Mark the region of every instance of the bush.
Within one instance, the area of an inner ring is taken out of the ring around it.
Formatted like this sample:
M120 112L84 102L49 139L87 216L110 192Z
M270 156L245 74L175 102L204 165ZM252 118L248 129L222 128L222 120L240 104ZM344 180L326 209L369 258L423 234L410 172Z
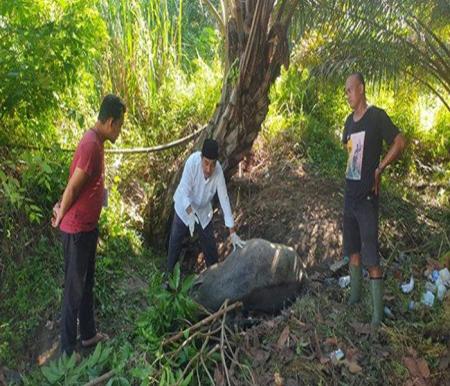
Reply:
M288 71L283 71L280 77L272 88L270 96L271 102L263 133L266 139L270 140L287 131L296 133L294 137L296 142L303 141L306 147L310 162L327 176L343 177L346 155L341 144L341 137L345 119L351 111L344 97L343 86L311 77L307 70L292 65ZM450 114L437 99L422 91L415 84L404 84L400 90L391 87L367 84L367 101L384 109L408 140L408 147L400 159L388 169L391 176L405 176L409 174L422 173L427 170L417 170L417 163L431 164L443 163L444 168L449 163L450 145ZM435 119L433 124L426 128L422 117L427 114ZM434 177L441 179L443 174L435 173Z
M300 71L293 66L287 71L283 71L281 76L271 91L271 103L265 123L267 129L262 133L269 141L284 132L289 132L289 138L294 142L303 142L306 149L309 161L326 175L336 177L342 175L345 165L345 152L341 144L342 127L345 114L345 106L342 94L332 85L326 84L310 76L307 70Z
M2 42L0 49L0 72L4 75L0 84L0 122L3 127L0 133L0 144L14 138L28 144L50 143L55 138L52 122L58 112L57 108L67 89L74 87L78 84L80 74L84 72L92 72L92 66L102 47L102 42L106 42L105 26L97 11L93 8L91 0L84 0L68 2L38 1L25 0L20 2L12 1L2 1L0 8L0 30Z

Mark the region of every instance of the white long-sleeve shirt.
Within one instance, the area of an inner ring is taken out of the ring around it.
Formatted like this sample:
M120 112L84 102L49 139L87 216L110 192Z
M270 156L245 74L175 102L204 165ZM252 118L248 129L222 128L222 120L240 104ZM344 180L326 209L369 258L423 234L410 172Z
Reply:
M205 229L212 219L213 213L211 202L216 192L218 193L219 200L224 216L225 225L229 228L234 227L234 222L224 177L223 170L219 162L217 160L214 172L208 179L205 179L202 167L201 151L198 151L190 155L185 164L180 182L174 194L175 210L178 215L185 225L188 225L188 214L186 210L190 205L197 214L202 228Z

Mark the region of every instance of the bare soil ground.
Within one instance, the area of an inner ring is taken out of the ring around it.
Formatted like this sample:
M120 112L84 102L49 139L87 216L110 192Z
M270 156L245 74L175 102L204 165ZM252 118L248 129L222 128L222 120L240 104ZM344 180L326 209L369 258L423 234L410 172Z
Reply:
M239 358L253 369L254 384L263 385L359 385L363 384L440 385L450 384L450 296L428 308L420 304L413 310L408 310L408 303L412 300L419 304L427 275L431 269L447 267L450 261L442 257L445 251L450 250L448 222L449 210L431 205L424 197L417 201L393 192L383 192L381 203L380 247L385 275L385 303L393 314L375 335L370 329L371 303L367 277L364 284L364 296L361 304L351 309L345 305L349 290L338 286L338 276L347 275L346 267L335 273L329 270L329 265L342 258L342 226L343 182L321 176L305 162L288 151L283 151L278 158L275 153L263 149L247 157L240 170L227 185L234 211L238 232L242 239L260 238L293 246L308 265L310 280L304 294L292 305L277 316L256 314L242 316L252 327L240 332ZM214 219L221 258L225 258L231 250L219 208ZM203 260L198 245L187 253L185 268L192 269L192 255L196 262L196 270L203 269ZM416 289L410 294L403 294L398 287L411 276L416 278ZM224 375L219 367L215 372L217 384L222 384ZM341 349L344 359L334 360L332 353ZM232 374L235 383L240 384L239 377Z

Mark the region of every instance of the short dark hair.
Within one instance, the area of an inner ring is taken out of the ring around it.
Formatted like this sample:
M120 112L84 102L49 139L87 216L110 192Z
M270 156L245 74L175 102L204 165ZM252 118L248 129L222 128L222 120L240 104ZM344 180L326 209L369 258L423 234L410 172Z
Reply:
M363 74L360 72L354 72L349 76L355 76L359 82L363 85L365 91L365 82Z
M126 107L124 102L117 95L109 94L104 97L99 110L98 119L103 123L110 118L113 118L113 122L114 122L123 117L123 116L126 111Z
M218 142L213 139L209 138L204 141L202 149L202 156L212 160L217 160L218 156Z

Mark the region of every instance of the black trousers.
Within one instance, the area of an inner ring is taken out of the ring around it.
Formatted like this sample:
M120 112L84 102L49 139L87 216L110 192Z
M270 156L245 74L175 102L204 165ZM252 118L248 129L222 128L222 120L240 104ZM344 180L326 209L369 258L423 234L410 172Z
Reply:
M348 256L355 253L360 253L363 265L368 268L380 265L380 258L378 248L378 223L379 201L378 197L371 194L364 199L358 200L352 200L346 197L344 207L344 235L343 239L344 243L344 253Z
M168 272L172 272L174 267L178 260L181 250L183 240L189 232L189 228L183 222L175 212L172 224L170 235L168 253L168 267L167 265ZM216 243L214 236L214 230L212 220L204 230L200 224L196 223L195 228L195 232L197 232L199 236L201 248L205 256L206 264L208 267L218 261L218 253Z
M96 335L96 329L94 317L93 287L94 285L95 263L96 251L98 236L98 229L92 231L69 234L61 231L65 264L64 298L63 301L61 323L61 350L70 356L73 352L76 344L77 332L77 319L79 320L80 334L82 340L90 339Z

